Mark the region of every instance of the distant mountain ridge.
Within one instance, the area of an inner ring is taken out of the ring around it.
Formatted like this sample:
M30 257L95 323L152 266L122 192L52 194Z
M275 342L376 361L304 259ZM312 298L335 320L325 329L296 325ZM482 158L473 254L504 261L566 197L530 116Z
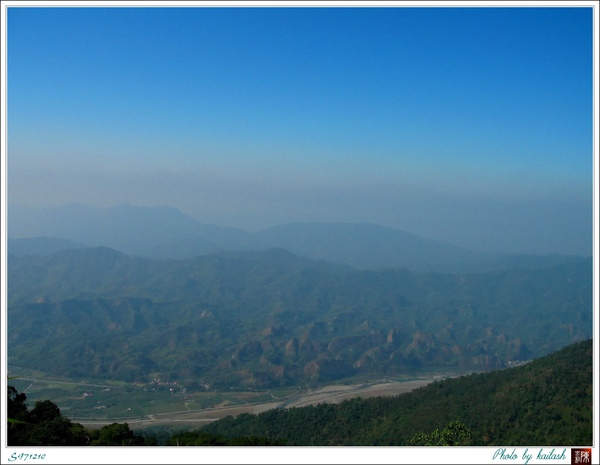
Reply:
M82 248L86 248L87 246L81 243L66 239L51 237L32 237L34 238L8 239L8 254L17 256L28 255L48 255L62 250Z
M11 239L42 236L68 239L91 246L107 246L131 255L154 256L153 250L162 248L166 244L177 244L183 241L197 240L205 246L200 248L201 253L212 251L224 241L231 243L247 240L249 233L231 228L224 228L203 224L172 207L139 207L126 204L108 208L96 208L75 204L49 208L31 208L9 207L8 235Z
M15 254L49 253L57 250L58 239L65 239L89 246L107 246L131 255L160 259L170 258L184 259L225 250L237 251L264 250L276 247L284 248L299 256L352 266L358 269L406 268L413 271L460 272L475 272L518 267L537 268L580 258L565 256L543 256L516 254L497 254L466 249L441 242L422 238L404 231L365 223L294 223L272 227L256 233L201 223L172 207L138 207L125 204L108 208L95 208L72 204L59 207L38 209L10 207L8 224L9 252ZM41 236L50 238L55 242L42 245Z

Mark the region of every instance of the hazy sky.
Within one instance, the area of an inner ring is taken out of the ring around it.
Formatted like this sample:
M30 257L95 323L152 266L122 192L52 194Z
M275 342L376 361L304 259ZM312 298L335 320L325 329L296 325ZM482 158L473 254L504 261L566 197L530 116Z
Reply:
M255 230L291 221L370 222L469 247L510 252L591 254L593 165L592 98L592 8L28 8L8 7L8 203L29 206L48 206L76 202L96 207L121 204L173 206L204 222Z

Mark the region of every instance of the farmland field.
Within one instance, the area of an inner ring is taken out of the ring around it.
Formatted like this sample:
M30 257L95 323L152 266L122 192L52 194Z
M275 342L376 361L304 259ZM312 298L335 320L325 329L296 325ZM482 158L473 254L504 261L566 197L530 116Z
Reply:
M324 403L335 403L354 397L366 397L386 395L395 395L412 390L449 375L445 373L424 375L420 378L390 379L352 384L329 385L318 388L291 387L257 391L237 391L232 388L224 391L190 390L176 382L164 382L141 385L99 380L73 380L50 377L41 372L12 367L10 371L10 384L27 395L27 404L32 408L36 401L48 399L57 404L64 415L76 422L88 427L98 427L115 422L125 422L137 428L161 424L198 426L229 415L236 416L242 413L257 413L274 408L287 408Z

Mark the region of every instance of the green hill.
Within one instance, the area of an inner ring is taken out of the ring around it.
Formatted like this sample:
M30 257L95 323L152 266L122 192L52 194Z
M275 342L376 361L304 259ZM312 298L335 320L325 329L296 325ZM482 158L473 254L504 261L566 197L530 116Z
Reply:
M229 437L261 435L270 441L284 441L288 445L410 445L415 435L440 430L457 420L472 433L468 445L512 446L554 445L567 446L592 444L593 425L592 369L593 349L591 339L567 347L557 352L519 367L435 382L412 392L394 397L347 400L341 403L268 411L257 415L243 414L235 418L227 417L197 430L195 434L213 434ZM188 432L188 440L194 436Z

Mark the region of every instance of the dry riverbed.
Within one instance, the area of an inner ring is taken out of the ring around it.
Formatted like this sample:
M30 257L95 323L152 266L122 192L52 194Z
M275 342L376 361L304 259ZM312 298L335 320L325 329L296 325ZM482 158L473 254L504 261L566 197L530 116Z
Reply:
M156 425L176 425L197 427L230 415L234 417L243 413L257 414L270 409L299 407L324 403L338 403L346 399L357 397L392 396L408 392L428 384L444 376L438 376L429 378L400 382L389 381L384 383L347 385L332 385L317 389L309 389L290 396L285 399L268 402L227 407L212 408L183 412L149 415L142 418L125 420L133 430ZM101 421L81 420L73 419L74 422L81 423L84 427L99 428L113 422L107 420Z

